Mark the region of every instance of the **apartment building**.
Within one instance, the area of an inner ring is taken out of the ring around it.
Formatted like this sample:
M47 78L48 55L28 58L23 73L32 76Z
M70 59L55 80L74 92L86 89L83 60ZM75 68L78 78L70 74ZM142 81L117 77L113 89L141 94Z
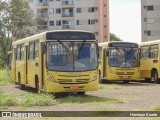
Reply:
M142 22L142 42L154 40L156 40L160 39L160 0L141 0L141 12L142 20L141 18Z
M97 40L100 42L105 42L109 40L109 0L29 0L29 4L35 15L43 20L39 26L37 26L37 29L44 30L52 30L71 29L86 30L95 32Z

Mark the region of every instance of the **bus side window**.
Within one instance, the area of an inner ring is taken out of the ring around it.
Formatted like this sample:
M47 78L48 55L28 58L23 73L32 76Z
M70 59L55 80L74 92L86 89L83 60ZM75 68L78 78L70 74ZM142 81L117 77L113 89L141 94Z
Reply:
M39 41L38 40L34 42L34 59L38 59L39 57Z
M149 46L145 46L141 47L140 53L140 57L143 59L144 58L149 58Z
M150 58L157 58L158 56L158 45L154 45L150 46Z
M34 42L30 42L29 45L29 49L28 53L29 51L28 55L28 59L33 59L33 52L34 46Z

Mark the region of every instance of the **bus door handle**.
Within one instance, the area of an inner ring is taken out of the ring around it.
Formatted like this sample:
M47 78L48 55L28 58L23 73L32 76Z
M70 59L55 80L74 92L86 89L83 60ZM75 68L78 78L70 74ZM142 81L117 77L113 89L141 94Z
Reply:
M36 61L35 66L37 66L38 68L39 64L38 61L37 63Z
M153 63L158 63L158 60L153 60Z

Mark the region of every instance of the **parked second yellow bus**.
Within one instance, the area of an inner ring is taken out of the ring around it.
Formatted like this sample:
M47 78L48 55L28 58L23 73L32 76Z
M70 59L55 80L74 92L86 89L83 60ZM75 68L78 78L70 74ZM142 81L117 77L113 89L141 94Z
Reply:
M139 59L138 45L137 43L121 42L107 42L103 43L99 43L99 62L100 80L103 84L104 83L108 80L111 81L122 81L125 83L129 83L129 81L134 80L140 80L139 68L140 64Z
M140 44L139 43L140 49L140 75L143 79L144 77L146 81L150 82L152 79L156 84L160 83L160 40L154 40L156 41L152 41L144 42Z
M98 57L98 46L96 38L94 33L88 31L74 30L56 30L54 31L49 31L45 32L35 35L13 42L12 47L11 75L12 79L19 84L20 89L24 89L27 85L28 86L35 88L37 92L42 91L51 93L64 92L77 92L77 94L85 94L85 91L97 90L99 85Z

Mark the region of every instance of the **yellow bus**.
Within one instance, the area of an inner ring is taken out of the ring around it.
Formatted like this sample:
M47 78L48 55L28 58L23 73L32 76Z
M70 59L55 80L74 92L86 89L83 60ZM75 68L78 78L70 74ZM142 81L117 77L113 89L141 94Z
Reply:
M140 44L139 43L140 49L140 75L143 79L144 77L146 81L149 82L152 80L156 83L160 83L160 55L159 57L160 53L160 40L156 40L154 41L144 42Z
M137 43L121 42L107 42L103 43L99 43L99 66L100 78L100 82L105 83L108 81L122 81L125 83L129 83L129 81L134 80L140 80L139 77L140 77L139 72L139 58L138 45Z
M94 33L88 31L74 30L56 30L54 31L48 31L19 40L12 43L12 52L11 73L12 79L19 84L20 89L24 89L27 85L28 86L35 88L38 93L42 91L50 93L67 92L76 92L81 95L85 94L85 91L90 91L98 89L99 82L98 59L98 44Z

